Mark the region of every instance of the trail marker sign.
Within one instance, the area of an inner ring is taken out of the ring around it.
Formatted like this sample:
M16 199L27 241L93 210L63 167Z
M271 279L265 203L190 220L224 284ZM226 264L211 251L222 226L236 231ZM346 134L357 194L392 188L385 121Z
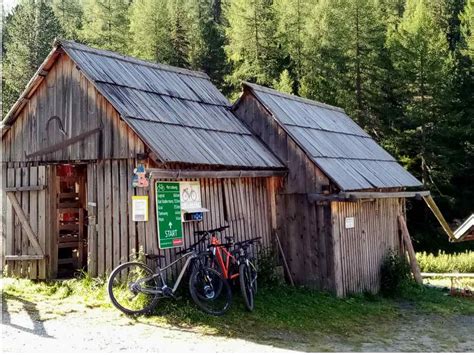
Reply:
M181 210L180 187L180 182L162 182L158 181L156 184L156 200L157 222L159 245L159 249L165 249L184 246Z

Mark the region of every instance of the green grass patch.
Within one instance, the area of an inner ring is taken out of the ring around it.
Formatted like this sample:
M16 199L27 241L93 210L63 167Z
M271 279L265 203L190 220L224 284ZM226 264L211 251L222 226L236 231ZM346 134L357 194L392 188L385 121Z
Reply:
M449 254L443 251L439 251L436 255L431 253L422 252L416 254L417 260L420 266L421 272L446 273L451 272L470 273L474 273L474 251L468 251L461 253L457 253Z
M198 309L184 292L182 298L177 301L165 299L161 301L153 314L136 318L130 321L163 326L168 325L189 328L202 333L230 336L244 336L249 339L257 339L263 342L275 342L283 332L298 339L318 338L315 334L326 334L330 336L362 336L369 328L376 329L382 324L390 322L395 318L402 317L409 307L409 312L434 313L444 315L455 314L474 315L474 300L464 299L448 296L440 290L411 284L404 285L396 297L392 298L370 295L362 295L339 299L329 294L304 288L294 288L283 286L261 288L257 294L254 313L247 312L237 289L231 309L227 314L221 317L209 316ZM89 307L98 307L113 310L108 298L104 279L93 279L86 276L82 278L62 281L38 282L20 279L3 279L3 296L6 301L20 299L37 304L48 302L58 315L68 313L67 307L61 307L61 304L73 305L79 303Z

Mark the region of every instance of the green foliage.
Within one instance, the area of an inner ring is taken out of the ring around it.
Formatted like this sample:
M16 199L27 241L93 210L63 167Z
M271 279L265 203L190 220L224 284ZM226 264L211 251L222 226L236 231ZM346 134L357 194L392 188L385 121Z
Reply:
M130 39L129 48L132 55L148 60L161 63L169 63L172 51L171 44L171 21L168 9L168 0L135 0L130 7Z
M291 77L288 71L288 70L285 69L280 75L279 81L275 81L273 87L274 85L274 88L282 92L290 94L293 94L294 82Z
M277 262L276 261L277 259L274 250L271 248L264 248L259 251L258 256L258 282L259 286L273 286L281 284L281 280L279 276L276 271Z
M212 0L202 0L194 4L192 15L193 21L192 21L190 61L192 69L197 69L206 72L214 83L222 88L224 85L223 80L228 71L224 49L225 39L222 14L220 1Z
M228 2L224 12L229 25L226 29L226 35L228 39L228 44L226 50L228 57L233 66L233 72L228 80L231 84L235 86L239 85L241 80L253 81L260 84L271 85L273 81L279 74L280 57L276 35L276 30L275 13L271 0L234 0Z
M80 39L79 34L82 28L83 13L82 2L79 0L52 0L52 6L54 13L60 24L62 31L62 36L68 39L72 40L76 40Z
M3 78L2 82L3 88L3 114L6 114L44 59L50 51L55 37L61 34L61 30L60 25L49 3L44 1L26 0L22 0L14 9L14 13L6 18L4 51L3 66Z
M474 59L474 0L467 0L465 7L461 15L460 14L462 39L465 46L464 50L466 55L472 59Z
M422 272L443 273L455 272L466 273L474 273L474 252L470 251L467 251L463 253L457 253L449 254L440 250L436 255L431 253L422 252L416 254L418 263Z
M129 31L129 23L128 10L130 2L127 0L85 0L84 7L84 17L83 28L81 32L81 38L88 44L104 49L115 51L122 53L127 53L127 47Z
M381 293L386 296L390 296L399 295L402 287L410 280L410 268L406 259L404 256L401 256L394 252L390 250L386 255L383 261L381 268Z

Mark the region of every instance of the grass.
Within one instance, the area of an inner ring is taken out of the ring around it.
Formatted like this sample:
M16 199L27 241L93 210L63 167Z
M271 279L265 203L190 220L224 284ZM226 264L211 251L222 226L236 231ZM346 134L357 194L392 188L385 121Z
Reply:
M437 255L425 252L417 253L416 256L422 272L445 273L451 272L470 273L474 273L474 251L468 251L461 253L448 254L443 251L439 251Z
M257 295L254 312L250 313L245 310L243 303L237 292L230 312L222 317L214 317L206 315L197 308L187 296L178 301L162 300L153 315L136 318L134 321L158 325L169 325L195 329L203 333L230 336L244 336L251 339L274 341L283 332L302 338L309 333L334 334L341 336L348 334L354 335L370 326L375 327L387 320L403 316L407 306L419 312L428 312L443 315L455 314L474 315L474 300L463 299L451 297L437 289L408 284L402 289L397 298L387 298L371 295L361 295L339 300L332 295L303 288L291 288L286 286L262 288ZM22 299L35 304L48 301L53 313L60 314L67 312L67 308L57 306L63 303L73 304L80 303L90 308L113 309L108 300L103 279L93 279L84 274L84 278L61 281L37 282L21 279L3 279L3 297L7 300Z

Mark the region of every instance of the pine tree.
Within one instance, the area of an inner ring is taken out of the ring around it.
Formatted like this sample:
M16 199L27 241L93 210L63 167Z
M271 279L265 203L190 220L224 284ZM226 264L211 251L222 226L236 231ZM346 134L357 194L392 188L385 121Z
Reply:
M319 0L309 15L307 27L307 34L304 39L304 73L301 79L301 85L299 93L303 96L325 102L332 105L343 106L344 103L340 100L340 89L345 87L344 78L342 74L347 72L346 59L343 48L339 45L341 39L345 38L346 34L342 28L340 19L342 15L339 8L334 6L332 0Z
M79 39L79 34L81 30L83 13L82 4L80 0L52 0L52 6L54 13L60 24L62 29L62 34L66 39L77 40Z
M233 72L231 76L226 79L235 86L242 80L247 80L256 82L265 85L271 85L275 79L277 79L280 72L280 55L276 35L276 30L275 15L271 0L233 0L228 3L225 9L225 13L228 23L226 30L226 35L228 39L228 44L226 47L226 51L228 58L233 66Z
M279 80L274 82L274 85L273 85L275 89L285 93L292 94L293 94L294 82L289 73L286 69L285 70L281 72Z
M85 0L84 9L85 16L84 18L83 29L81 32L81 37L87 44L101 48L123 53L127 53L127 47L129 31L128 9L129 5L129 0Z
M461 28L461 34L464 46L464 53L474 61L474 0L467 0L465 8L460 16Z
M384 64L382 58L385 39L381 13L374 0L355 0L333 1L321 0L310 18L308 37L305 43L305 49L306 71L303 78L302 89L305 95L343 107L360 124L369 130L374 131L379 126L380 94L384 72Z
M55 16L51 7L48 2L41 0L23 0L14 8L12 13L7 22L5 41L4 46L5 50L3 66L4 84L3 88L4 92L2 106L4 115L9 110L11 106L18 97L28 82L50 51L54 40L61 32L60 24Z
M277 36L281 46L280 50L284 53L283 55L288 56L288 62L287 67L292 74L295 84L297 92L300 85L300 81L303 75L303 68L304 62L303 58L304 52L304 39L306 35L306 25L311 7L315 5L315 0L275 0L274 4L278 26Z
M225 40L222 23L221 12L221 2L218 0L203 0L195 3L192 20L190 62L193 69L204 71L209 75L212 81L222 88L224 76L227 72L226 58L224 50Z
M411 163L419 165L420 174L424 185L428 186L434 184L434 176L437 172L441 174L445 173L440 168L440 162L436 160L435 148L436 144L433 140L433 129L440 118L442 103L446 98L447 91L448 75L452 67L447 40L441 29L437 26L432 14L425 0L408 0L404 15L397 29L389 34L388 43L392 53L392 58L398 79L403 82L404 91L403 104L405 115L402 120L398 123L395 134L398 136L400 152L408 157Z
M168 0L135 0L130 7L130 30L131 34L129 47L132 55L148 60L163 63L170 63L172 50L171 45L171 30L170 15L168 9Z
M170 10L171 28L171 51L169 63L174 66L185 68L190 68L190 23L189 14L187 5L190 5L184 0L175 0L171 2L169 9Z

